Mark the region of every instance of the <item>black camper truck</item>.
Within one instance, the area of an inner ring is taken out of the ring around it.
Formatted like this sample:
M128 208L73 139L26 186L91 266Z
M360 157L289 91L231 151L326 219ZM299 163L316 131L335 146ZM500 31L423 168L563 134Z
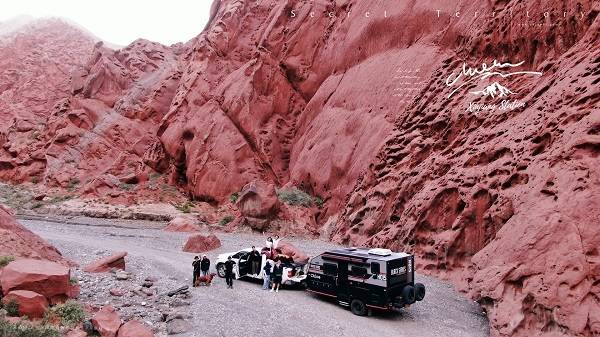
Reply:
M342 305L349 306L352 312L357 315L365 315L373 309L386 310L405 307L423 299L425 295L425 288L423 284L414 282L414 255L393 252L387 249L343 248L324 252L309 261L308 272L306 282L307 290L314 293L334 298Z

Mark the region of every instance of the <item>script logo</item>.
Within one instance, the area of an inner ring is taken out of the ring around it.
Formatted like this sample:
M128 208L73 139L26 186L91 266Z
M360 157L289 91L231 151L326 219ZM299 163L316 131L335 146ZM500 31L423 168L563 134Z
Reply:
M513 76L521 75L530 76L541 76L542 72L528 71L512 71L512 69L521 66L525 61L513 64L508 62L504 63L500 63L496 60L489 66L484 63L478 68L474 68L467 66L466 62L463 62L461 71L457 74L454 72L450 74L446 80L446 86L453 88L448 97L448 99L463 87L474 82L498 76L499 80ZM475 95L494 98L500 98L515 94L512 90L496 81L479 90L469 92L470 94Z

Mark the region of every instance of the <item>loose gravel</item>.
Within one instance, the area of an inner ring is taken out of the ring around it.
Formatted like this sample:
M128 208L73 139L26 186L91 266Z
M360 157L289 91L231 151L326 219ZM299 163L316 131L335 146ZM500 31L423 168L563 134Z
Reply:
M376 312L372 317L356 317L348 309L328 300L301 290L285 289L276 294L263 290L257 281L234 280L234 289L227 289L224 280L216 278L210 287L192 288L190 294L170 298L161 294L191 283L193 254L181 252L188 234L161 231L165 223L142 221L82 218L64 219L21 219L24 225L53 244L68 258L80 264L81 268L91 261L118 251L127 251L126 269L131 275L127 281L117 281L112 273L88 274L77 268L73 271L82 286L80 300L96 307L109 303L117 308L124 319L136 318L153 328L157 336L165 336L177 327L163 322L167 315L184 318L192 324L192 330L175 336L221 336L225 337L250 336L321 336L326 337L341 336L411 336L484 337L489 335L488 320L477 303L462 297L449 283L418 274L417 281L426 284L427 294L424 301L416 303L409 308L387 313ZM218 254L264 244L265 236L249 233L217 233L222 243L222 248L206 253L213 263ZM311 256L337 246L326 241L297 238L285 238ZM147 278L152 279L151 296L139 293L141 286ZM124 289L126 296L116 297L108 294L111 288Z

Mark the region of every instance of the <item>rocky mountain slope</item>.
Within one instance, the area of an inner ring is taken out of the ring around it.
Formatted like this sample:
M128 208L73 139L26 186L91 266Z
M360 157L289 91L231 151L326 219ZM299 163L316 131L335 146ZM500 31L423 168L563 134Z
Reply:
M30 258L47 260L56 262L67 265L72 263L65 259L58 250L40 237L18 223L14 217L7 208L0 204L0 256L4 257L9 256L16 258Z
M0 178L19 183L34 176L47 186L56 186L117 201L131 200L130 190L150 197L163 194L168 182L196 199L222 205L251 181L259 186L296 187L325 201L303 228L345 244L383 246L417 253L417 268L449 279L488 309L493 336L557 335L588 336L600 333L600 285L599 226L600 212L598 159L600 152L600 33L599 4L589 0L570 5L560 1L535 2L493 1L474 4L470 1L388 2L343 0L322 2L229 0L213 2L211 21L198 37L184 44L167 47L141 39L116 52L98 43L84 66L72 74L71 93L53 102L48 110L40 110L48 121L36 128L22 127L19 117L0 137ZM466 79L475 74L462 66L492 65L494 60L516 64L514 70L541 73L537 76L498 76L481 81L490 86L497 79L522 105L473 111L472 106L490 104L495 97L470 94L483 88ZM462 73L465 86L457 92L447 79ZM262 229L281 230L281 222L273 221ZM12 97L8 105L20 104L19 97Z

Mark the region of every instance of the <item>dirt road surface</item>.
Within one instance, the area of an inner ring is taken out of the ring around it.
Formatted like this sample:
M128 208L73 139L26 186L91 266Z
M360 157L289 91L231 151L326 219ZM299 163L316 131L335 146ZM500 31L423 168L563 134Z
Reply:
M478 305L457 293L450 284L431 277L418 275L416 280L425 284L427 291L424 301L416 303L409 308L389 313L375 313L370 317L355 316L346 308L325 299L301 290L283 290L278 293L263 291L260 284L250 281L236 280L233 289L227 289L223 279L217 279L211 287L193 288L189 306L186 310L193 315L194 330L176 336L221 336L225 337L250 336L327 336L356 336L369 337L396 336L400 337L431 336L489 337L488 320ZM127 270L133 273L144 273L169 282L174 286L190 283L192 254L182 252L182 247L188 234L162 231L163 223L78 218L67 220L21 220L24 225L52 243L67 257L83 265L97 257L98 252L127 251ZM264 244L264 236L246 233L216 233L223 243L222 247L207 254L213 262L219 253L235 251L253 245L259 246ZM336 245L324 241L289 238L311 256Z

